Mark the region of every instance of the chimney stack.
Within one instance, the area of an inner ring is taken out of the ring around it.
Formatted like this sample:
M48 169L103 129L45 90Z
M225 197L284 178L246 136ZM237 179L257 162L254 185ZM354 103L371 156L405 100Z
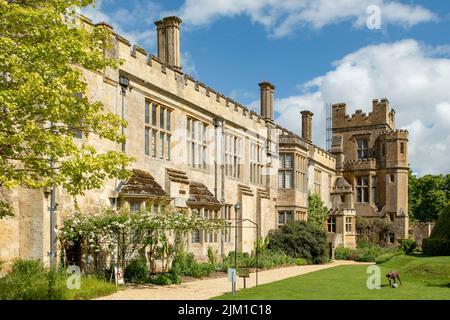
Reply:
M301 112L302 118L302 138L309 142L312 142L312 119L313 113L305 110Z
M180 34L179 27L182 21L178 17L173 16L167 17L162 20L155 22L157 34L157 44L158 48L157 50L158 58L164 63L172 67L177 69L181 69L180 56Z
M274 95L275 86L270 83L271 82L264 81L260 83L259 82L260 90L260 97L261 115L263 118L273 120L274 111L273 108L274 100L273 93Z

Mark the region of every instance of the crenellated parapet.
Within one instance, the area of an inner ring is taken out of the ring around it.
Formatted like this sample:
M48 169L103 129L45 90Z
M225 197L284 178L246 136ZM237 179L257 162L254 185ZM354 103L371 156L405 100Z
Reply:
M377 162L375 158L364 158L366 159L356 160L350 160L345 162L344 165L344 169L347 170L353 170L357 171L362 170L376 170L377 168Z
M333 129L346 129L358 127L386 126L386 128L393 129L395 128L395 111L390 107L389 102L386 98L380 100L376 99L372 100L372 112L366 113L359 109L356 110L351 116L347 114L347 105L344 103L337 103L332 105L332 121Z
M397 129L393 131L383 131L381 135L383 140L387 141L404 140L408 140L409 133L407 130L403 129Z
M94 24L90 19L83 17L82 22L87 25L93 27L97 25L106 25L112 30L114 37L114 56L124 61L120 68L120 73L131 78L138 78L137 81L145 86L151 86L155 84L172 94L182 98L208 111L218 114L224 114L224 118L244 126L248 126L248 119L254 121L256 127L265 128L267 124L272 122L271 118L266 118L255 112L226 95L196 79L192 76L171 65L166 63L137 45L133 45L130 41L119 34L114 32L113 27L104 23ZM117 82L119 79L108 79L108 82Z

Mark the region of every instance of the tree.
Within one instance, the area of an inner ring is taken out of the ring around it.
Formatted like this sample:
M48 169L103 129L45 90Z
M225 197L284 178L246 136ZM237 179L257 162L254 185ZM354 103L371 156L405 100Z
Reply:
M21 186L36 189L53 185L61 185L73 196L82 195L85 190L100 187L107 178L127 178L130 173L126 168L133 160L120 151L108 151L100 154L89 142L89 135L95 135L102 139L116 143L124 143L124 136L120 134L120 127L127 124L116 115L105 111L102 103L89 101L87 95L87 85L83 76L85 70L101 73L108 68L116 68L120 62L103 54L112 44L112 32L103 26L96 26L88 30L86 26L76 25L70 21L76 21L75 9L92 4L94 0L0 0L0 178L0 190L6 190ZM77 139L78 134L82 134L87 139ZM3 205L7 205L6 201L2 200Z
M309 222L318 226L322 228L325 221L328 215L328 210L324 205L324 204L318 195L314 194L310 194L309 196L308 209L308 222Z
M448 191L446 190L448 183L448 176L438 175L426 175L420 178L410 177L409 186L409 193L410 217L414 220L425 222L436 220L439 216L443 209L450 200L448 197Z
M312 223L304 221L294 221L284 225L279 229L270 231L268 236L269 240L267 248L273 250L280 250L291 257L298 258L303 258L307 260L311 263L318 264L326 262L329 260L329 256L326 232L320 227Z

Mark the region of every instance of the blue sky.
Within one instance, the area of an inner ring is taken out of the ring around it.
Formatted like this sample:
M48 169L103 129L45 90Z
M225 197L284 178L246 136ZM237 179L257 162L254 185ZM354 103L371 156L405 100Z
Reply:
M259 94L258 81L268 80L276 86L275 110L278 123L298 133L300 129L300 110L309 109L314 112L314 143L325 146L325 116L324 107L326 103L347 102L349 112L359 109L369 112L372 98L387 97L397 112L397 127L410 130L410 160L413 170L419 174L432 173L450 173L450 0L416 1L358 0L284 0L177 0L151 1L133 0L129 1L103 0L97 2L97 8L83 11L96 22L104 20L112 24L117 32L156 55L154 21L168 15L178 15L184 20L181 29L181 46L183 70L216 89L257 111ZM381 30L369 30L365 24L369 15L366 10L370 5L377 5L381 15Z

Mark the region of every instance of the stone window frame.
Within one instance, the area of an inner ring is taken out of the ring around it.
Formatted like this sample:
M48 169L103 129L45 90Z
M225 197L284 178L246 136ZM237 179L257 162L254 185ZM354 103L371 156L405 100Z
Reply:
M263 152L265 149L262 144L252 141L250 143L250 182L255 184L259 184L259 185L263 184L263 167L264 169L263 160Z
M191 116L187 116L186 129L186 155L187 165L190 167L205 170L207 169L207 158L208 124L202 121Z
M220 239L219 234L219 232L215 231L206 231L206 230L201 233L203 233L202 237L203 239L202 243L205 244L210 244L219 243ZM215 209L211 209L206 207L204 207L200 209L200 213L202 217L207 220L211 220L218 221L220 218L219 213L220 211Z
M146 98L144 109L144 123L145 127L144 142L144 154L155 159L171 161L171 148L172 126L172 119L173 109Z
M302 192L308 191L307 190L307 157L303 155L299 154L295 154L296 162L295 170L296 178L296 188Z
M361 175L355 177L355 188L356 202L359 203L369 203L370 199L369 196L369 175ZM365 179L366 181L368 183L365 183Z
M230 133L225 133L224 141L225 143L224 150L225 148L225 161L224 165L225 171L225 175L232 178L239 179L241 178L242 151L242 138Z
M377 193L377 176L376 174L372 174L370 178L370 202L373 202L371 203L376 204L378 200Z
M345 217L345 232L348 233L353 233L353 218L351 217Z
M332 233L336 233L336 217L329 217L327 220L327 228L328 232Z
M356 139L355 137L356 145L356 149L357 159L359 160L368 159L369 157L369 138L367 137L357 137Z
M290 222L294 221L294 211L290 210L279 210L277 216L277 222L278 228ZM280 216L283 216L283 220L281 223L280 220ZM287 219L288 214L290 214L290 219Z
M278 188L281 189L293 189L295 185L294 178L295 157L293 152L284 152L279 154L279 163L280 163L278 171ZM289 155L290 159L290 166L285 165L287 164L286 160ZM290 175L290 181L288 186L288 178Z
M194 244L201 244L202 242L202 233L201 231L197 229L198 230L192 230L191 233L191 243ZM192 215L196 215L200 216L200 210L196 209L192 209L191 212Z

